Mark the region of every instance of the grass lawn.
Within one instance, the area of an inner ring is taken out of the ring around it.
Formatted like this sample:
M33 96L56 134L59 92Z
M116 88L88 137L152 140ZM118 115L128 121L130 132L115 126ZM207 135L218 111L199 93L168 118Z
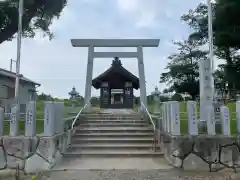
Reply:
M36 124L36 128L37 134L39 134L43 133L44 129L44 101L37 101L36 108L37 112L36 113L36 120L37 118ZM10 121L6 121L8 120L4 121L4 133L5 135L9 135L10 127ZM65 106L65 110L64 115L65 118L73 116L71 113L71 107L67 106ZM19 126L20 131L20 135L24 135L25 123L25 121L23 120L21 120ZM81 108L82 107L76 107L76 111L78 112Z
M188 122L187 107L187 103L185 102L180 102L180 115L181 125L180 123L181 133L184 134L188 134ZM230 126L231 132L232 135L237 134L237 130L236 113L236 104L234 103L230 103L226 106L229 107L231 120L230 122ZM148 107L149 112L152 113L154 112L154 104L149 104ZM199 119L200 113L200 107L201 106L197 105L198 117Z

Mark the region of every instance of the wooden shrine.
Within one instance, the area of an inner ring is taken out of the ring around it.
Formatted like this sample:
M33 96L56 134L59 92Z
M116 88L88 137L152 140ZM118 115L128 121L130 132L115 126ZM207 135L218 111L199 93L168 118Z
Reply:
M129 108L133 108L134 106L134 102L133 89L139 89L139 78L134 75L123 67L121 62L118 57L115 57L115 58L112 63L112 66L100 75L94 79L92 81L92 86L96 89L100 89L100 108L118 109Z

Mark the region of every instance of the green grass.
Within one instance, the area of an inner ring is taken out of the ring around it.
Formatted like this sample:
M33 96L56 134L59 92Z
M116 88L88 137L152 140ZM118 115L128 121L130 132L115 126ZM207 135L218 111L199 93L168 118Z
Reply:
M187 106L187 102L180 102L180 120L181 120L180 124L181 134L188 134L188 123ZM236 113L236 104L234 103L230 103L226 106L229 107L231 120L230 123L231 134L233 135L237 134L237 130ZM149 112L153 114L154 113L154 109L155 105L153 104L149 104L148 107ZM200 107L201 106L197 105L198 118L200 118ZM137 110L137 107L136 108Z
M37 101L36 108L36 126L36 130L37 134L39 134L43 133L44 129L44 101ZM25 129L25 122L24 120L20 120L19 129L19 133L20 135L24 135ZM4 121L4 135L9 135L10 127L10 122L8 121ZM71 107L67 106L65 106L65 110L64 115L65 118L73 116L73 114L71 114ZM82 107L77 107L76 109L77 113L81 108Z
M39 134L43 133L44 127L44 121L42 120L37 120L36 123L36 133ZM24 135L25 129L25 121L21 120L19 124L19 131L20 129L19 133L20 135ZM10 127L10 123L9 121L5 121L4 124L4 135L9 135Z

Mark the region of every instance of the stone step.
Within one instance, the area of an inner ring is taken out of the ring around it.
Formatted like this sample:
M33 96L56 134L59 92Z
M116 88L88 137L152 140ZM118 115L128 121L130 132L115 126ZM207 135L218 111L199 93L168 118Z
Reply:
M151 132L153 131L151 126L147 127L81 127L81 125L80 125L76 127L76 132Z
M73 152L74 151L85 150L87 149L91 150L95 149L103 150L101 149L116 150L124 150L128 149L135 150L152 150L153 148L153 143L141 143L137 144L127 143L88 143L84 144L74 144L69 147L69 151Z
M130 116L114 115L94 115L92 116L84 116L85 118L90 120L101 119L106 119L104 120L108 119L113 120L117 119L126 120L138 120L142 118L139 116Z
M90 123L84 122L79 126L84 127L147 127L151 125L147 123L120 123L122 122L117 123L111 122L113 123Z
M74 135L74 137L84 138L85 137L100 137L105 138L103 137L115 138L113 137L118 138L132 138L136 137L137 139L137 137L142 138L147 137L145 138L149 137L153 137L153 132L149 133L128 133L125 132L121 133L79 133Z
M157 156L157 157L161 156L162 157L164 155L163 152L159 151L155 152L152 150L129 150L131 149L125 150L104 150L106 149L98 150L100 149L95 150L91 150L87 149L88 150L83 150L71 152L68 152L64 153L64 157L75 157L73 158L82 157L119 157L153 157Z
M146 137L130 138L110 138L94 137L89 137L81 138L73 136L72 139L72 144L78 144L83 143L87 144L92 143L133 143L131 144L136 143L153 143L153 137Z
M120 132L124 133L125 132L132 133L137 132L135 133L140 133L144 132L145 133L150 133L154 131L151 129L145 129L147 128L142 129L138 128L140 127L136 128L117 128L119 129L113 128L103 128L97 127L99 128L88 128L76 129L76 133L95 133L99 132L104 133L122 133Z
M150 122L144 120L140 120L140 119L135 120L121 119L123 120L119 119L112 120L102 119L90 120L86 119L86 120L81 121L81 123L95 123L99 124L101 123L105 124L112 123L117 123L115 124L120 123L142 123L149 124Z

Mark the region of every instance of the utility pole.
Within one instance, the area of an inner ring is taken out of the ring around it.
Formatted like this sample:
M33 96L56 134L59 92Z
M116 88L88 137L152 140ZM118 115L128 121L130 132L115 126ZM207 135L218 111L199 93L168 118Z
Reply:
M209 60L211 63L212 78L211 76L212 84L212 89L213 97L212 97L214 100L214 81L213 77L214 69L214 60L213 43L213 21L212 8L212 4L211 0L208 0L208 31L209 47Z
M19 89L20 73L20 64L21 48L22 31L22 22L23 10L23 6L24 0L19 0L19 10L18 8L19 14L18 25L17 42L17 52L16 69L16 73L15 90L15 101L17 106L19 106Z

